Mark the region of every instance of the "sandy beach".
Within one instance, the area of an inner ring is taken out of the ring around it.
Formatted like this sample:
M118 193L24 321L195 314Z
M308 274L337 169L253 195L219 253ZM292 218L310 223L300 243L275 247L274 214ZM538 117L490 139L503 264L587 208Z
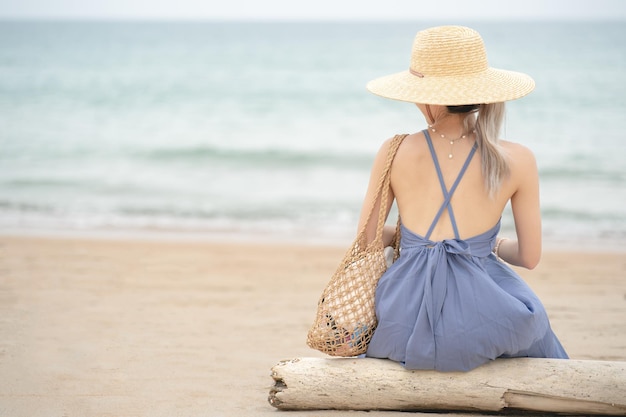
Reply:
M344 248L319 245L262 244L257 242L209 242L139 238L127 239L17 236L0 236L0 417L73 416L321 416L375 415L379 413L329 411L288 413L273 409L266 400L272 382L269 369L280 360L304 356L323 357L306 346L305 339L320 291L342 257ZM519 272L545 303L554 329L572 358L625 361L626 353L626 254L622 252L561 252L549 250L536 270ZM401 414L387 411L384 416Z

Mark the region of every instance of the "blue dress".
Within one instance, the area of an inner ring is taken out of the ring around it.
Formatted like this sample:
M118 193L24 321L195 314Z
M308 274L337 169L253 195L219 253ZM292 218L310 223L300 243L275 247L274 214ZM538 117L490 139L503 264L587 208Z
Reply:
M524 357L569 358L551 328L545 309L536 295L514 271L496 258L492 252L500 226L500 222L484 233L467 239L460 239L450 200L476 150L475 144L451 189L447 190L428 131L424 131L436 168L444 197L444 201L427 234L423 237L401 225L401 255L380 279L376 292L376 312L379 323L367 350L366 357L386 358L403 363L407 369L433 369L441 371L467 371L498 357ZM456 238L432 242L429 237L444 210L448 210Z

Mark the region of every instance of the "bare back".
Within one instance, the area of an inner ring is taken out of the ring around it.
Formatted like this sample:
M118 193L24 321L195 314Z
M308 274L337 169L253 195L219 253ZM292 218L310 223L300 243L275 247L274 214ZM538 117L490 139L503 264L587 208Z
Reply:
M498 221L509 199L511 200L519 237L520 229L534 230L540 228L537 171L533 155L527 148L511 142L501 141L502 146L508 157L510 174L503 182L501 188L494 198L490 198L484 184L481 168L481 159L478 151L472 158L452 197L451 202L460 237L464 239L477 235L493 227ZM397 202L403 223L411 231L424 236L434 219L444 200L444 195L441 188L433 160L424 134L420 132L408 136L399 148L392 166L391 175L391 190ZM437 141L435 137L432 142L439 162L446 188L450 190L475 142L471 141L455 144L454 158L448 159L449 147L446 141ZM444 210L429 239L436 241L455 237L448 212ZM380 176L380 162L386 154L388 141L380 150L372 172L372 180Z
M423 132L407 137L398 151L392 167L391 178L392 189L395 195L404 226L415 233L425 236L445 198L427 142ZM503 192L499 193L496 199L490 199L485 189L480 167L480 156L477 152L470 161L452 197L451 203L461 239L477 235L491 228L497 223L510 196ZM473 141L466 141L456 144L455 155L452 159L448 158L448 145L446 141L433 140L432 144L438 160L446 189L450 190L465 163L473 145ZM434 226L430 239L436 241L455 237L449 213L446 209Z
M481 158L478 150L472 158L451 199L451 204L461 239L467 239L485 232L497 224L508 201L510 200L514 218L517 238L515 245L515 258L511 254L512 263L519 265L537 263L541 250L541 220L539 202L539 187L536 163L532 152L524 146L506 141L499 142L507 158L510 175L504 179L498 193L492 199L485 188L481 166ZM418 235L425 236L445 199L424 133L420 132L406 137L398 150L391 169L391 194L396 199L404 226ZM449 143L432 138L433 147L439 161L446 188L451 189L475 141L462 141L454 145L454 158L448 159ZM377 183L384 167L390 141L388 139L379 150L372 169L369 186L361 212L359 228L364 226L373 202ZM448 212L444 211L428 239L435 241L456 238ZM374 238L376 221L374 217L366 227L369 240ZM379 202L374 205L376 214Z

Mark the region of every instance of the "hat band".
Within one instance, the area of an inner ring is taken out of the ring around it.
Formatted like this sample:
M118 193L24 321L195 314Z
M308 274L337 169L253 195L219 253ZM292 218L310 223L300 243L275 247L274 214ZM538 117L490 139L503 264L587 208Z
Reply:
M412 69L413 68L409 68L409 72L413 75L414 75L420 78L424 78L424 74L421 73Z

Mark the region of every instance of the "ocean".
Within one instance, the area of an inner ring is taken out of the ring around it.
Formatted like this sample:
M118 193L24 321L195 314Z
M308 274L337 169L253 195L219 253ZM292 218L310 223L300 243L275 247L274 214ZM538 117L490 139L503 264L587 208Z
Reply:
M491 66L525 72L535 78L537 89L525 98L509 103L503 138L528 145L536 154L540 172L544 235L547 243L605 249L626 244L626 55L624 22L265 22L0 21L0 233L111 233L172 234L191 237L257 237L289 241L348 243L353 237L374 154L386 137L421 130L426 124L414 105L382 99L365 92L367 80L408 68L412 39L418 30L443 23L468 24L483 35ZM515 232L509 210L503 217L503 236Z

